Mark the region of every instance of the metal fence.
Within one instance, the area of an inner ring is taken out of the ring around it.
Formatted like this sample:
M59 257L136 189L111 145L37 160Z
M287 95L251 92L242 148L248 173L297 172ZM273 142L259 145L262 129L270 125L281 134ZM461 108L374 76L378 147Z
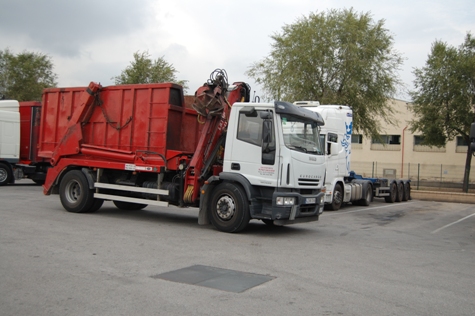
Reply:
M462 191L463 187L463 181L465 170L465 166L455 165L433 164L408 163L402 164L375 162L351 162L351 169L366 177L377 177L401 179L410 179L412 184L412 189L435 189L457 191ZM469 180L469 192L475 192L475 167L472 167Z

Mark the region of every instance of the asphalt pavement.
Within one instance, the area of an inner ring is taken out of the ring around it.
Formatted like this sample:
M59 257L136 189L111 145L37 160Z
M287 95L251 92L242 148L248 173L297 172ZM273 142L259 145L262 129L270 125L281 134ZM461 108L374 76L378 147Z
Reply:
M91 214L72 214L63 209L57 195L43 196L42 188L25 179L14 185L0 187L0 315L302 315L473 315L475 310L475 210L472 204L452 203L415 200L401 203L387 204L379 199L367 207L349 205L336 212L325 212L317 222L280 227L270 227L259 221L252 221L248 229L238 234L221 233L210 226L198 226L198 209L148 207L141 211L121 211L108 201L98 212ZM241 276L254 280L253 275L262 280L236 291L232 291L233 280L222 278L223 273L235 278ZM208 273L206 283L190 282L202 272Z

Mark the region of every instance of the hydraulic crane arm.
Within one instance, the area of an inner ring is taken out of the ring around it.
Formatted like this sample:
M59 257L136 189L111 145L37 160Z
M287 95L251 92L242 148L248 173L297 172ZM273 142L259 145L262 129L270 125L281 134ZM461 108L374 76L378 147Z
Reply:
M225 134L232 105L236 102L249 102L250 96L250 87L246 83L240 82L234 83L231 87L227 81L227 76L224 70L217 69L212 73L210 78L203 86L199 88L195 94L195 102L192 107L206 120L195 152L185 173L185 183L184 187L186 191L184 195L184 203L191 203L196 202L199 195L199 188L206 178L210 175L210 171L217 158L221 148L224 148Z

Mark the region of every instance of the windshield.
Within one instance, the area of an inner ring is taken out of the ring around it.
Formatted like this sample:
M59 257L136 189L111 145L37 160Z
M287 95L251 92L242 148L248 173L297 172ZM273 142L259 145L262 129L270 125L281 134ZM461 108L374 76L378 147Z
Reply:
M285 146L292 150L294 150L317 155L323 155L322 147L320 141L319 128L315 122L311 121L306 121L301 118L288 115L281 115L281 123L284 139Z

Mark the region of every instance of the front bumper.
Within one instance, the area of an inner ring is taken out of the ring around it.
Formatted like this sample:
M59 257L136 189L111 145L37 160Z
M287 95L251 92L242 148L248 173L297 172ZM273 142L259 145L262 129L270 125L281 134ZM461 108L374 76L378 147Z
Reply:
M304 222L317 221L321 213L322 215L324 204L324 194L322 191L316 195L304 195L294 192L274 192L271 213L271 218L274 222L274 224L279 226ZM277 197L291 197L295 198L295 202L293 206L281 205L276 204ZM308 201L316 201L313 203L308 203Z

